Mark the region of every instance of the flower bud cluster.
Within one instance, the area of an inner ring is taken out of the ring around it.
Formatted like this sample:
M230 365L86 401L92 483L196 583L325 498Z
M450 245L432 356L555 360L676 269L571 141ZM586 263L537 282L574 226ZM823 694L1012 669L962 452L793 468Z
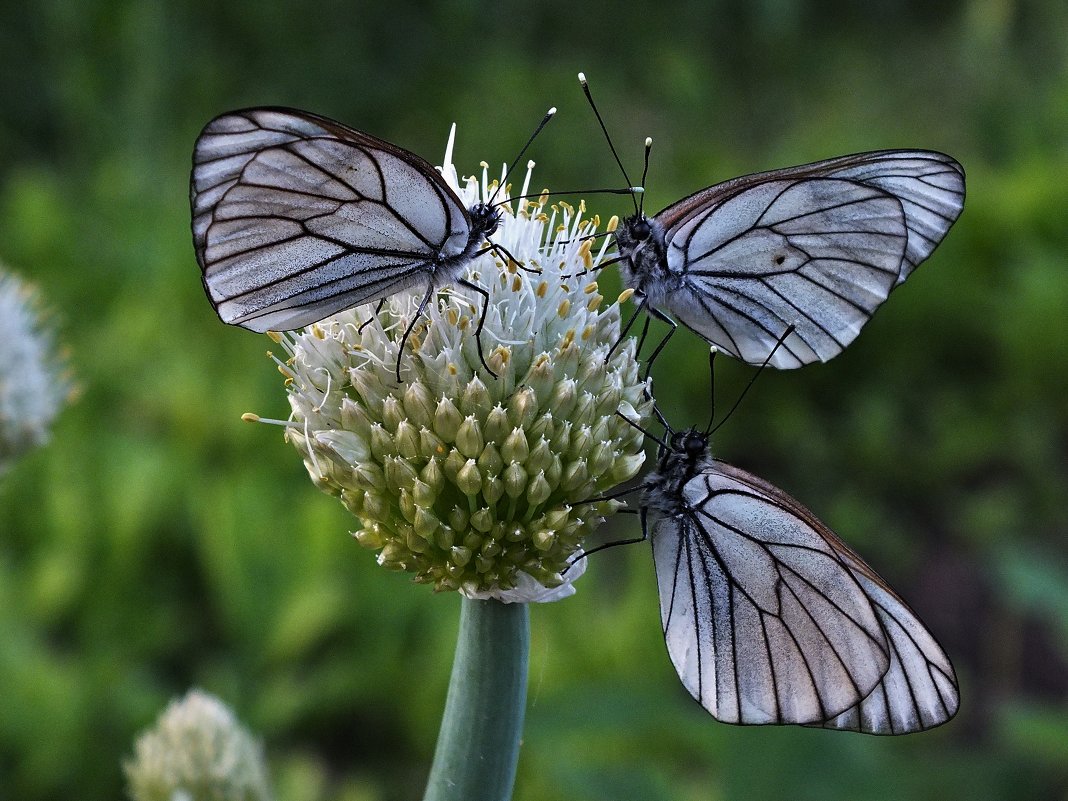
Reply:
M262 747L240 723L226 706L216 698L199 690L191 690L185 697L170 704L153 727L138 738L134 757L124 765L129 785L129 795L136 801L174 801L181 798L190 801L268 801L271 797Z
M54 418L73 393L65 356L56 345L54 334L41 310L36 290L16 277L0 270L0 475L25 452L46 442Z
M401 359L401 384L396 381L397 348L424 290L391 299L378 314L368 305L278 339L290 358L278 364L285 377L293 414L286 430L317 486L339 497L363 524L354 536L363 545L376 551L383 567L413 572L417 581L476 597L497 597L507 600L550 600L572 592L569 583L580 570L564 571L594 527L622 504L616 501L590 501L636 475L644 462L643 434L618 414L640 421L651 409L630 338L612 350L619 337L619 304L606 305L588 271L602 258L605 246L594 252L587 237L598 224L564 203L547 208L544 200L507 211L492 239L522 264L488 253L475 261L468 278L488 291L490 298L481 336L483 353L496 379L482 367L474 332L482 312L481 296L458 287L441 292L415 327ZM486 199L495 187L484 177L456 190L467 204ZM444 176L457 185L447 154Z

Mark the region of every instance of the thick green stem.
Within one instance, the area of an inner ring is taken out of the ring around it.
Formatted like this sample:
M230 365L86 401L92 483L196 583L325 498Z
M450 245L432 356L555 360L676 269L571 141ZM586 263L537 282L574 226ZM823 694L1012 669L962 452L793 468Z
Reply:
M491 600L481 601L464 598L462 602L458 640L443 718L424 801L508 801L512 794L524 718L529 650L529 614L525 604L506 604Z

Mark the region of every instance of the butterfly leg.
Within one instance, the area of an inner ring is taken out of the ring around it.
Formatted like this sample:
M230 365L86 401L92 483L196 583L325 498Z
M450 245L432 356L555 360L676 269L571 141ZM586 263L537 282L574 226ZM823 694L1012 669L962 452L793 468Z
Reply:
M650 306L649 311L650 315L668 324L670 329L654 350L647 362L644 378L648 379L652 367L655 360L664 348L677 329L677 323L657 308Z
M614 547L623 545L634 544L646 541L648 538L648 511L647 507L641 507L639 510L641 529L642 533L640 537L636 537L605 543L583 552L575 559L573 560L572 564L595 553ZM562 573L567 573L565 569Z
M647 300L643 294L640 303L621 331L620 335L609 351L605 358L606 364L613 354L628 334L638 316L645 308L647 304Z
M383 299L379 301L373 314L357 328L357 333L361 335L366 328L368 326L375 320L377 319L385 304L386 300L384 297Z
M526 265L511 254L507 249L500 245L495 243L491 243L488 249L504 254L505 258L511 263L516 264L517 268L527 272L540 275L543 272L539 269L532 268Z
M488 291L464 278L459 278L457 283L483 296L483 308L475 332L476 344L480 361L488 373L494 378L498 378L497 374L489 367L484 356L482 346L481 337L489 307L490 299Z
M650 318L647 314L645 320L635 353L636 358L640 357L640 354L646 340L650 327Z
M424 296L420 302L415 314L405 331L400 341L397 358L396 367L396 377L398 383L402 383L400 371L401 369L401 361L406 343L413 331L415 326L429 304L435 292L435 286L431 282Z

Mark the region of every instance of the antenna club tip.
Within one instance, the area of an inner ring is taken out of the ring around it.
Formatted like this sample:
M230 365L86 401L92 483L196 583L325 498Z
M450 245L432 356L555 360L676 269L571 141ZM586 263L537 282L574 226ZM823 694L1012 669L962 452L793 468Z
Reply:
M580 83L581 84L585 85L587 84L587 80L585 75L584 72L579 72L578 75L578 79Z
M720 350L717 346L713 345L709 348L710 355L714 355L719 354Z
M646 137L645 142L645 147L649 149L652 145L653 141L651 137Z
M551 107L548 111L546 116L550 117L556 114L557 112L557 108L555 107Z
M629 187L628 191L633 194L641 194L645 191L644 187L639 186Z
M537 163L533 160L528 160L527 165L526 165L528 169L533 169L536 164Z

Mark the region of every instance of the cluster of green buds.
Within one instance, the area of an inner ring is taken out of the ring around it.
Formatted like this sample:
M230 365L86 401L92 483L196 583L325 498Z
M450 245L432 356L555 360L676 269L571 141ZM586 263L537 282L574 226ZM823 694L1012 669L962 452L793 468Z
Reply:
M140 735L136 743L134 757L124 764L131 798L137 801L268 801L271 797L267 768L262 746L241 724L230 709L212 695L193 689L183 698L172 701L153 727Z
M379 312L366 305L289 335L273 335L288 357L276 360L285 380L293 415L285 422L287 439L302 453L311 478L323 490L338 496L361 522L357 542L376 551L383 567L413 572L415 580L472 597L517 601L553 600L573 592L570 582L582 572L584 561L568 569L591 530L622 504L596 498L638 474L644 460L642 433L619 414L638 422L652 410L630 338L614 349L620 334L619 301L607 304L592 276L608 245L592 246L599 218L583 219L584 205L548 204L545 197L508 209L492 239L517 261L487 253L475 261L467 277L490 293L481 336L483 354L496 379L483 369L474 330L483 311L481 297L458 286L441 292L414 327L400 362L402 382L396 380L397 349L411 322L423 290L390 299ZM490 197L498 183L471 178L460 188L448 151L443 174L467 204Z

